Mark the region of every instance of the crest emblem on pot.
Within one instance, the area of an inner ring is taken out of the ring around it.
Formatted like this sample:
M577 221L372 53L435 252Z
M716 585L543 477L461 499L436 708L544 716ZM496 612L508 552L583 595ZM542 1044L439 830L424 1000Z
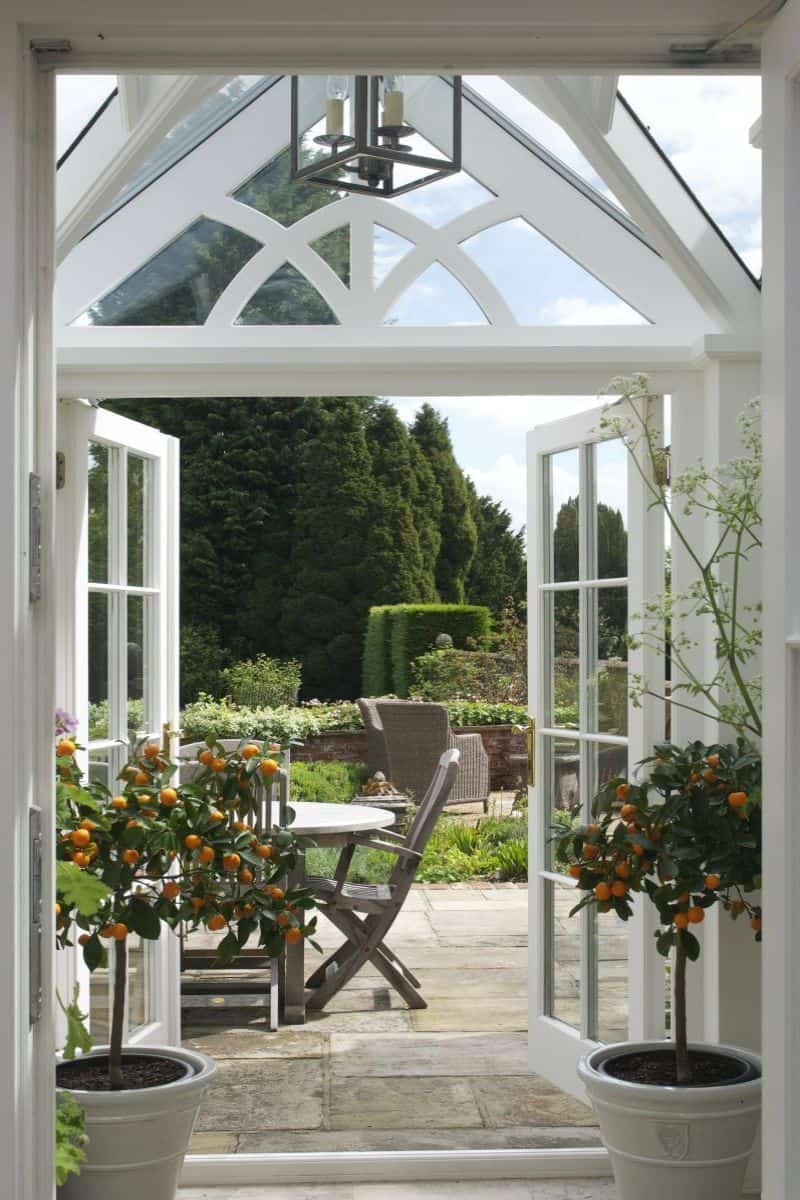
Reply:
M674 1160L682 1160L687 1157L689 1149L689 1128L688 1123L664 1123L656 1126L656 1134L659 1142L667 1158Z

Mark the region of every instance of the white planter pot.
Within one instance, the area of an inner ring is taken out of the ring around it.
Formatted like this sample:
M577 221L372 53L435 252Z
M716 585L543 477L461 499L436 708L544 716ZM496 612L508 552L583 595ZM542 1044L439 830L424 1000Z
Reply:
M692 1044L691 1049L731 1054L758 1071L756 1078L724 1085L685 1087L640 1084L617 1079L603 1070L604 1063L623 1054L666 1048L662 1042L624 1043L600 1047L582 1058L577 1068L599 1120L602 1136L611 1157L619 1200L740 1200L745 1172L758 1130L761 1110L761 1064L757 1056L734 1047Z
M196 1115L209 1083L217 1070L216 1064L204 1055L172 1047L149 1046L124 1049L125 1055L158 1056L185 1063L190 1070L186 1077L165 1085L142 1089L114 1092L99 1092L69 1089L86 1114L87 1148L88 1159L77 1178L72 1176L58 1192L59 1200L174 1200L180 1171L189 1143ZM97 1047L90 1053L93 1057L107 1053L107 1047Z

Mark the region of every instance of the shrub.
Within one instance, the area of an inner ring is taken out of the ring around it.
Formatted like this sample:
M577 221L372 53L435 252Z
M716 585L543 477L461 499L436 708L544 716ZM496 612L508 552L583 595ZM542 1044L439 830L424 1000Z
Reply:
M495 851L496 867L496 874L499 879L525 881L528 877L528 844L525 838L512 838L498 846Z
M227 656L216 628L207 624L186 624L181 627L180 640L180 667L181 703L192 702L200 693L219 694L221 687L220 673Z
M405 604L389 608L392 680L392 691L403 698L408 695L411 678L411 662L434 647L436 635L443 632L450 633L456 648L465 649L471 642L479 643L490 634L490 611L487 607L474 605L440 604L415 605Z
M505 702L513 700L516 693L515 682L511 673L511 664L506 654L483 651L457 650L448 648L429 651L415 659L411 665L411 695L422 700L442 702L459 698L490 702Z
M291 768L291 796L297 800L315 802L346 803L359 793L367 777L367 769L364 764L351 762L326 762L318 761L313 763L293 762Z
M89 740L96 740L109 738L109 702L105 700L89 704ZM134 740L143 731L144 723L144 700L129 700L127 707L129 733Z
M236 662L221 672L221 680L224 691L240 706L273 708L285 705L296 705L301 684L301 664L296 660L279 660L260 654L254 660L248 659Z
M391 677L390 644L389 640L390 626L389 614L391 606L371 606L368 616L364 643L362 683L363 691L366 696L382 696L391 691Z
M455 728L488 725L503 725L507 724L525 726L529 721L526 707L516 704L479 702L456 700L446 704L450 718L451 725Z

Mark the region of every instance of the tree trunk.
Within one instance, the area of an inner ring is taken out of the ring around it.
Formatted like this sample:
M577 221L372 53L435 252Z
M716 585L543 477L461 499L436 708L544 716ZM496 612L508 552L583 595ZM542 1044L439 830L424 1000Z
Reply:
M127 977L127 939L122 939L114 942L113 956L114 960L113 975L113 999L109 1057L109 1078L111 1090L122 1090L124 1086L122 1074L122 1043L123 1039Z
M692 1074L689 1058L687 1036L686 991L686 972L687 958L683 930L677 929L676 935L675 975L674 982L674 1035L676 1054L677 1084L687 1084L691 1082Z

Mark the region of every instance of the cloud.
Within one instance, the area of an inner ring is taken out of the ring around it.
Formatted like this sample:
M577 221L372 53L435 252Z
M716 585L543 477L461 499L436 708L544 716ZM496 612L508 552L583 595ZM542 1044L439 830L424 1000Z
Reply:
M646 319L623 301L598 302L579 297L562 296L542 306L539 313L541 323L565 326L578 325L642 325L648 323Z
M463 419L471 424L488 425L496 429L526 432L540 425L590 409L602 407L608 397L590 396L460 396L456 397L386 397L394 404L403 420L410 422L424 403L430 403L445 417Z

